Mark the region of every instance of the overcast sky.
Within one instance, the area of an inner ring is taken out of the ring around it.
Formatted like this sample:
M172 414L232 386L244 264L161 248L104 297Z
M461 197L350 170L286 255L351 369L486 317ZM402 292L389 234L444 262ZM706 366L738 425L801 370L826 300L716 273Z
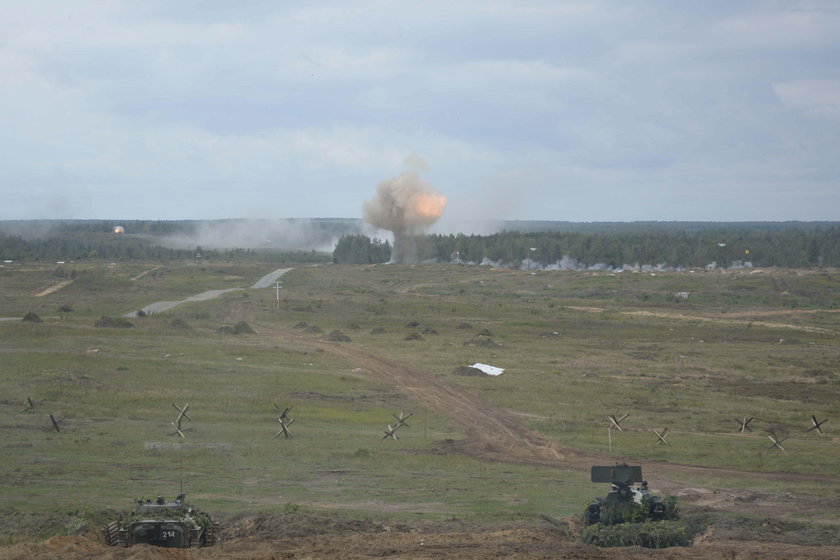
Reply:
M96 1L28 1L5 3L0 14L0 219L55 218L152 219L361 217L363 203L375 195L377 184L411 167L449 199L441 226L467 218L590 221L684 220L840 220L840 1L530 1L526 0L321 2L188 0Z

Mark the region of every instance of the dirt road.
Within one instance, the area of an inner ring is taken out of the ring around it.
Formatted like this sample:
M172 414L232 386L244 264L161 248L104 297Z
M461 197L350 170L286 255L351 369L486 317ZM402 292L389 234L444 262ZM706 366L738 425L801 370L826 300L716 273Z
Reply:
M138 311L126 313L123 317L136 317L139 313L148 314L146 315L163 312L183 303L192 302L204 301L216 298L228 292L241 290L244 288L230 288L224 289L209 290L181 300L156 302L145 306ZM274 282L291 269L290 268L276 270L264 276L252 285L249 289L260 289L269 287Z

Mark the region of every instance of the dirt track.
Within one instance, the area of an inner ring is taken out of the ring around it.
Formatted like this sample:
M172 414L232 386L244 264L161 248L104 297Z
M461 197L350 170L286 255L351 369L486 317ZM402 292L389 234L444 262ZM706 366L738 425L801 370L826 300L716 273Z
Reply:
M279 335L309 345L315 345L324 350L343 357L383 382L391 385L437 411L450 417L466 428L468 437L464 447L469 453L486 459L548 465L569 466L581 463L577 453L520 424L511 414L487 404L475 393L448 383L435 376L379 356L348 344L314 341L291 335Z
M323 341L287 333L273 332L272 335L305 345L313 346L342 357L381 381L390 385L460 423L467 431L467 440L459 444L459 448L472 455L490 460L554 466L561 468L588 471L593 462L613 460L610 458L581 452L564 446L521 424L514 414L488 404L472 391L450 384L439 377L377 355L350 344ZM784 473L764 473L669 463L647 462L645 468L663 474L674 474L691 472L786 480L811 480L823 483L840 484L840 477ZM261 328L261 332L267 333L269 329Z

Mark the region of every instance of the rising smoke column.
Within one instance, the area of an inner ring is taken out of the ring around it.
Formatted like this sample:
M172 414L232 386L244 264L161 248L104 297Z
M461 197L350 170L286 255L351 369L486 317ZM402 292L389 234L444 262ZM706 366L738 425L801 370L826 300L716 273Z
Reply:
M392 231L394 235L391 262L397 264L416 262L416 248L412 237L433 224L442 214L447 202L446 197L437 191L429 184L421 179L416 171L408 170L396 177L379 183L376 197L363 204L363 217L366 222L378 228Z

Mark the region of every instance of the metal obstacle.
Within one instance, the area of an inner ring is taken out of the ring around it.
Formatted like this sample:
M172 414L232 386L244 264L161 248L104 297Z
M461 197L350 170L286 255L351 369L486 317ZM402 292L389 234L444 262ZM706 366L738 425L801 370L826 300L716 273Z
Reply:
M751 431L753 430L748 426L753 419L753 417L745 417L741 420L737 419L734 420L739 424L739 433L743 434L747 431Z
M281 429L274 435L274 439L277 439L280 435L284 435L287 438L292 438L292 436L288 429L288 428L294 421L294 419L288 417L288 413L290 412L293 407L288 407L284 409L283 408L280 417L277 419L281 426ZM281 410L281 407L275 403L274 405L277 410Z
M182 428L182 421L185 419L189 421L193 421L187 414L190 404L186 403L183 408L179 407L174 403L171 405L180 412L179 413L175 420L171 424L175 431L168 434L169 435L177 435L184 439L185 437L184 432L191 431L193 428Z
M20 412L26 412L35 411L38 405L44 402L45 399L42 399L36 402L35 402L29 397L27 397L26 402L26 407Z
M777 448L783 452L786 453L785 449L780 445L789 437L779 438L774 435L776 434L767 434L767 437L771 440L772 444L766 448L770 450Z
M49 417L55 430L55 431L60 433L59 422L60 421L56 420L52 413L51 414L50 412Z
M618 419L613 415L609 415L608 418L609 422L608 427L608 439L609 449L612 453L612 440L611 436L613 427L619 431L623 431L623 430L620 424L631 414L625 413L622 417Z
M391 438L395 440L399 439L396 434L397 430L403 427L410 427L410 425L405 421L412 416L414 412L411 412L406 415L405 416L401 410L399 415L393 413L392 417L397 421L393 426L389 423L382 439Z
M392 414L392 416L396 421L397 419L398 427L410 427L410 425L405 421L412 416L413 416L413 412L410 412L408 415L404 416L402 411L398 414Z
M818 421L815 415L812 415L810 419L812 424L812 426L806 430L806 433L816 429L819 434L823 434L821 427L824 424L829 420L827 418L821 421Z
M621 426L621 422L625 420L631 414L627 413L622 416L622 417L618 419L613 415L608 416L610 423L607 428L611 430L611 429L615 428L619 431L623 431Z
M656 435L658 439L655 444L657 447L661 444L665 444L666 446L670 446L670 444L666 438L671 434L670 429L666 427L661 433L653 428L649 429Z

